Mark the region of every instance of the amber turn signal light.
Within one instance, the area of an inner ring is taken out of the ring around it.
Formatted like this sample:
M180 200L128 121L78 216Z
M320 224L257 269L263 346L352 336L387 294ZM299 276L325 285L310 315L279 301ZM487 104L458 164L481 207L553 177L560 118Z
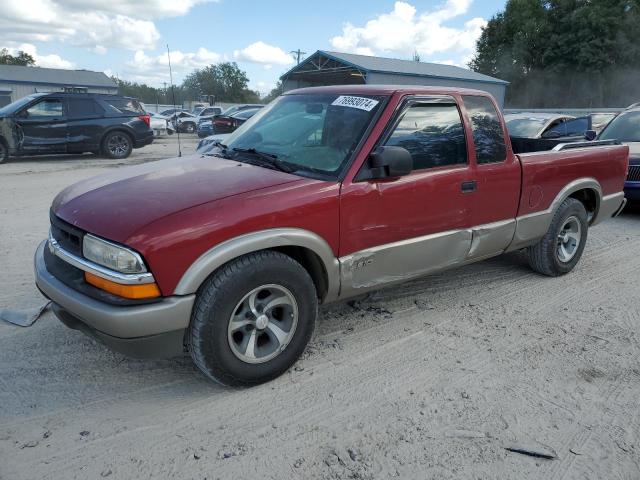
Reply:
M157 284L153 283L149 284L128 285L120 284L104 279L88 272L85 272L84 276L87 283L105 291L124 298L133 299L146 299L159 297L161 294Z

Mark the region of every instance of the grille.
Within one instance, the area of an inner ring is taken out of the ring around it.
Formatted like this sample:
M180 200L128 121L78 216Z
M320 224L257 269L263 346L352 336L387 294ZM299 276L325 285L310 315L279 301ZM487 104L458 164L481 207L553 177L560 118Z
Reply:
M52 237L58 242L63 249L78 256L82 257L82 240L84 232L63 221L51 213L50 216Z
M640 165L630 165L629 168L628 172L627 181L636 181L640 182Z

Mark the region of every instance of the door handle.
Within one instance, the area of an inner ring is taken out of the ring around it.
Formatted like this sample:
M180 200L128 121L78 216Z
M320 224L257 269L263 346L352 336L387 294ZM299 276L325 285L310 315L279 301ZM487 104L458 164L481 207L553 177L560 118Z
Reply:
M462 182L461 187L461 192L464 193L468 193L475 192L477 189L477 182L475 181L465 181L467 182Z

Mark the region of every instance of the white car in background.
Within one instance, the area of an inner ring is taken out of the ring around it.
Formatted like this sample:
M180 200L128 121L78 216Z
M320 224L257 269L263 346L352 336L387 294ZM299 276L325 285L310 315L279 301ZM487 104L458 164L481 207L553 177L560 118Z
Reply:
M216 106L211 107L205 107L198 111L197 115L190 114L177 118L177 127L180 132L192 133L196 133L198 124L203 121L210 120L215 116L222 114L222 107Z
M169 134L169 135L174 133L174 128L170 121L168 117L155 113L149 113L150 117L150 126L154 133L154 136L157 137Z

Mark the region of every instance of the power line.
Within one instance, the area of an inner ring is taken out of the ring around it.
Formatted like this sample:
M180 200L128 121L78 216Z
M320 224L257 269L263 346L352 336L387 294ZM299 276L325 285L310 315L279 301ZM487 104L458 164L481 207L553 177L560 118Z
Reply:
M307 53L308 52L304 52L299 49L296 50L289 53L293 54L294 58L296 58L297 62L297 64L300 64L301 58L301 57Z

